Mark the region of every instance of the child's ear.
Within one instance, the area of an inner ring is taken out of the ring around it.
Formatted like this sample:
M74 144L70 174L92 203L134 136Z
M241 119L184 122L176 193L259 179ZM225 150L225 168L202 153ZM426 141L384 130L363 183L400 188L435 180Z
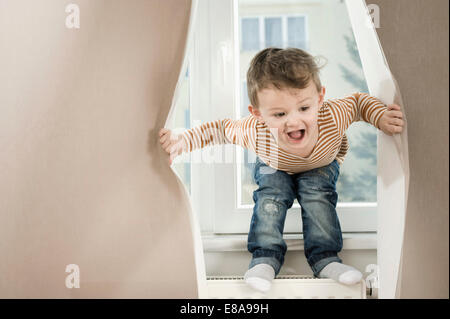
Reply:
M248 108L249 112L257 119L260 120L262 119L261 114L261 113L258 108L255 107L251 105L249 105Z
M319 94L319 107L321 107L324 101L325 93L326 93L326 89L323 85Z

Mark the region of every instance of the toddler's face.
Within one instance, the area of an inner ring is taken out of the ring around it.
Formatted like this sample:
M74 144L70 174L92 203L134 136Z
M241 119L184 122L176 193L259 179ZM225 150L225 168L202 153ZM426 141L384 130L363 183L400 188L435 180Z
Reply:
M260 121L264 122L270 129L277 129L277 136L275 136L280 147L289 152L298 153L309 150L314 146L317 140L318 124L318 112L323 103L325 92L324 87L319 94L314 83L311 81L307 87L303 89L298 89L292 88L280 90L273 88L264 89L258 92L259 108L249 107L250 112Z

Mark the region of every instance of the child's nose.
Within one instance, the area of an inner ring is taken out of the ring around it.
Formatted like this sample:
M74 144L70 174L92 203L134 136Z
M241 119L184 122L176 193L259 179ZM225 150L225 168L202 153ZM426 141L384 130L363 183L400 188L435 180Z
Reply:
M299 116L296 114L292 114L287 117L286 125L289 126L297 126L301 120L300 116Z

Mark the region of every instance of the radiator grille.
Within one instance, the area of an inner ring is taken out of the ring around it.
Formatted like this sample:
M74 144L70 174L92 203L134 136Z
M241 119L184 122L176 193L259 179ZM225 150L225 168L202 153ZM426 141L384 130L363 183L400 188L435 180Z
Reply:
M244 280L244 277L242 276L207 276L207 280ZM276 277L278 279L276 280L295 279L320 279L312 276L288 275L280 275Z
M351 286L340 284L331 279L324 279L307 276L280 275L274 280L270 291L265 294L255 291L245 283L242 276L207 276L207 282L208 298L217 299L366 299L366 286L364 280L355 285Z

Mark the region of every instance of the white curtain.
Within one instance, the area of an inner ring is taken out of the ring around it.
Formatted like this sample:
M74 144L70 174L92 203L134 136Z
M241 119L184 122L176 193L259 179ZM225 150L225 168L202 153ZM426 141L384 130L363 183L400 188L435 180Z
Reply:
M398 297L398 291L401 265L405 223L407 207L409 182L409 167L407 129L407 124L402 134L391 137L379 131L378 138L378 176L377 199L378 229L377 234L378 238L377 253L379 298L385 299ZM407 111L401 97L399 88L390 69L377 35L371 16L364 0L346 0L349 14L362 63L370 94L377 97L386 104L399 104L406 117Z
M203 246L201 235L200 223L197 214L193 209L194 206L190 202L189 215L190 226L192 230L192 238L194 246L197 284L198 288L198 298L208 298L208 292L206 280L206 270L204 261ZM189 61L189 52L191 52L194 42L194 32L197 19L196 20L198 9L198 0L190 0L192 1L191 5L189 26L181 71L180 71L170 110L166 122L165 127L169 127L169 124L173 117L176 105L181 92L181 86ZM177 177L180 184L181 184L181 178ZM190 198L189 197L186 193L186 198ZM172 171L177 174L175 170Z

